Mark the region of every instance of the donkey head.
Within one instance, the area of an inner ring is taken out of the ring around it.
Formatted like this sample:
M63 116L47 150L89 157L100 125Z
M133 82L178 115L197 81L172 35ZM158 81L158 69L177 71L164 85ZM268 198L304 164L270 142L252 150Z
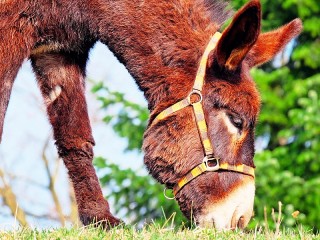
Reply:
M255 0L250 2L237 12L229 26L223 32L214 49L210 53L206 60L204 85L201 93L204 118L208 129L207 136L212 145L214 160L211 164L254 169L254 131L260 107L260 98L254 82L249 73L250 68L268 61L292 39L299 34L302 28L301 20L297 19L274 31L260 34L261 11L260 2ZM255 190L254 178L252 174L220 168L215 171L205 171L181 186L175 195L182 211L188 218L194 218L200 226L213 226L218 229L243 228L247 225L253 213L253 206ZM169 188L177 188L177 184L187 175L194 169L201 164L205 156L204 145L201 137L202 131L197 125L198 119L191 105L166 116L161 120L151 124L145 134L144 144L145 162L152 175L160 182L165 184ZM198 102L200 94L193 94L191 101ZM195 77L197 73L190 73Z

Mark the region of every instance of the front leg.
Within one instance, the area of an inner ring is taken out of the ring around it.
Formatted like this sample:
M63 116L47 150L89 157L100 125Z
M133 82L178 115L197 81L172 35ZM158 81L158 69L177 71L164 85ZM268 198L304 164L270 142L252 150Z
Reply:
M92 163L93 157L93 148L94 142L90 125L85 97L84 76L84 69L87 58L87 54L80 55L71 53L45 53L32 56L32 64L36 74L38 83L47 106L47 112L54 131L54 136L59 155L63 160L68 170L69 176L73 184L79 212L80 219L85 226L92 223L101 224L105 227L118 225L121 222L110 213L108 202L104 198Z

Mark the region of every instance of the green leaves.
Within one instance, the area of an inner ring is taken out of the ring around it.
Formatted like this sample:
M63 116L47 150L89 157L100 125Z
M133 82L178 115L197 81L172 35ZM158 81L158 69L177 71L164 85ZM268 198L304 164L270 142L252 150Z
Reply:
M149 114L148 110L144 107L130 101L125 98L123 93L116 92L112 91L101 82L93 87L92 91L97 94L98 98L102 105L101 108L105 111L105 115L103 120L106 124L110 124L113 128L116 134L121 137L127 139L128 144L127 145L126 150L136 150L140 151L142 144L142 138L144 130L146 127Z
M256 219L260 221L263 214L262 206L266 205L269 209L277 207L277 202L282 201L285 207L300 211L298 222L310 227L319 228L320 216L320 209L319 205L320 193L319 189L320 173L320 80L319 76L320 62L320 43L319 38L320 6L317 0L298 1L294 0L287 0L263 4L264 19L267 26L274 29L274 24L283 24L297 17L302 19L304 26L304 30L297 40L297 45L287 66L275 70L269 65L252 71L262 96L262 109L257 128L257 135L267 140L268 144L262 152L256 154L255 161L257 168L257 193L255 210L257 215ZM284 225L293 227L296 222L292 218L289 209L284 216Z
M320 40L316 40L315 42L307 43L306 43L301 46L299 46L292 56L294 60L300 61L298 65L303 64L312 70L317 70L320 65ZM308 72L309 71L305 72L308 73ZM319 20L320 22L320 17Z

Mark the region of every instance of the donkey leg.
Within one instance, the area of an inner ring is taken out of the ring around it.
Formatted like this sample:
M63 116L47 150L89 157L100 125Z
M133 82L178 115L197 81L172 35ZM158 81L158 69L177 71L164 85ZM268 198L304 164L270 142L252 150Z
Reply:
M45 53L47 54L32 56L32 64L36 74L38 83L47 106L47 112L54 131L54 136L59 155L63 160L68 170L69 177L73 183L80 219L84 225L94 223L106 227L118 225L121 222L110 213L108 202L104 198L94 168L92 164L94 139L93 139L87 111L87 107L84 92L84 71L87 55L80 56L76 54Z
M10 97L13 84L18 71L22 64L23 60L29 56L30 48L32 44L32 39L30 35L29 39L25 40L21 33L14 31L16 30L8 29L0 29L0 143L1 143L4 121L5 116ZM28 38L26 35L25 38Z

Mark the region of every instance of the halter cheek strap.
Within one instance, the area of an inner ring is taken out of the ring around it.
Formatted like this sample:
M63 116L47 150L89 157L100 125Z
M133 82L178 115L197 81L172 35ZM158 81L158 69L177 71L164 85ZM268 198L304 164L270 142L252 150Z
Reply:
M164 119L170 115L188 106L192 106L200 138L202 143L204 154L204 158L202 162L194 168L188 172L185 176L180 179L177 184L173 187L173 191L174 195L175 195L189 182L203 173L209 171L214 171L223 170L237 172L252 176L254 179L254 168L251 167L244 164L235 165L231 165L227 163L219 163L219 159L214 157L214 152L213 147L210 140L208 136L208 131L203 109L202 104L202 90L204 83L208 57L211 51L215 48L217 43L221 36L222 33L216 32L211 39L201 59L193 87L193 88L186 98L174 104L166 109L156 116L151 125L152 126ZM197 101L192 101L192 99L197 99Z

